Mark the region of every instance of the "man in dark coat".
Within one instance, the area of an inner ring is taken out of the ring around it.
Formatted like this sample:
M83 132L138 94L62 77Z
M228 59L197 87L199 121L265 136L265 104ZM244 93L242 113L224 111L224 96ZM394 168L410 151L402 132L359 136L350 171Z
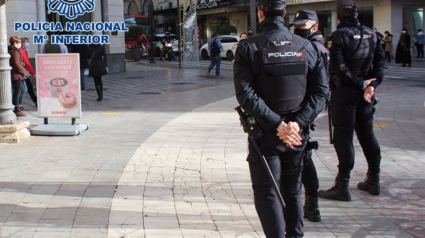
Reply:
M85 90L85 82L84 75L85 69L87 69L89 65L88 64L87 60L88 54L88 49L86 45L80 44L73 44L71 47L73 53L79 53L80 65L80 82L81 90Z
M396 51L396 63L402 63L402 67L406 67L406 63L408 67L411 67L411 61L410 44L411 38L409 34L407 33L407 29L405 28L404 27L400 36Z

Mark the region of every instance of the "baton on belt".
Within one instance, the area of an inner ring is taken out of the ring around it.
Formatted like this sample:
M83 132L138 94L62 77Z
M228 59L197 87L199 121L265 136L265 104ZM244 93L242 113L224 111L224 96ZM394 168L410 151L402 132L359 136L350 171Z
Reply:
M242 108L239 106L234 109L238 112L240 119L240 121L244 130L244 132L248 134L250 139L251 143L258 154L261 158L261 161L271 182L273 187L275 190L279 200L283 209L287 207L284 201L280 191L274 178L265 157L261 151L256 141L256 140L260 138L263 134L256 121L254 117L242 111Z
M332 123L331 112L331 108L330 108L331 106L330 99L327 103L328 120L329 128L329 134L330 144L333 144Z

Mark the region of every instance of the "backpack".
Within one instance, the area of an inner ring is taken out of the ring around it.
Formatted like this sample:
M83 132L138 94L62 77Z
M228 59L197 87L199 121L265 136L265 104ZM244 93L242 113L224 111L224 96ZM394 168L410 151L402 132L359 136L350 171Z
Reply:
M220 54L221 50L218 46L218 45L216 41L218 39L215 39L211 45L211 54L212 56L216 56L216 55Z

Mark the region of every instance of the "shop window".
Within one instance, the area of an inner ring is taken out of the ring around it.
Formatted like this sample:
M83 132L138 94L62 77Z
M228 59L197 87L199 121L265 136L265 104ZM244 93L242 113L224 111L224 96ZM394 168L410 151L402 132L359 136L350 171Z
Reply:
M226 25L229 25L230 23L229 19L226 17L217 17L213 19L210 24L210 28L212 33L219 32L220 28Z
M373 29L374 25L373 20L373 9L371 8L361 8L358 10L358 14L359 12L358 18L361 24L370 28ZM380 30L379 28L378 30Z
M131 1L133 2L130 2L128 9L128 15L139 15L139 9L137 3L135 1Z
M65 26L66 22L90 22L92 21L91 16L91 14L85 14L81 15L76 18L72 20L69 19L64 16L58 14L58 13L51 12L48 10L47 3L46 6L46 20L49 22L55 22L53 23L59 22L63 25L61 26ZM70 32L63 32L66 34L76 34L78 33Z
M322 34L325 38L331 34L332 32L332 16L331 11L328 11L324 12L317 12L318 17L319 21L319 29L322 33Z
M417 32L419 29L424 30L423 27L423 8L415 8L417 9L413 9L412 14L413 30L412 34L416 36Z

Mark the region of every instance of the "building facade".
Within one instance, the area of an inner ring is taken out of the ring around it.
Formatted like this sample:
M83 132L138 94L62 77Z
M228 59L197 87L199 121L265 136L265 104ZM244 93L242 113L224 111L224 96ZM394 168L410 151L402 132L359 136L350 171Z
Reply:
M425 0L357 0L359 12L359 18L361 23L371 28L376 27L380 32L389 31L394 35L394 46L397 44L401 30L405 27L415 40L417 29L423 29L425 24L424 12L425 6ZM209 38L213 32L217 31L225 25L232 25L236 27L237 31L235 34L246 32L249 26L250 10L249 0L198 0L197 15L199 32L201 45ZM317 12L320 20L320 29L325 36L327 36L336 29L338 22L336 18L336 6L339 0L288 0L286 20L288 26L295 16L296 11L301 9L308 10L312 10ZM153 0L155 11L155 23L157 32L164 32L166 31L177 32L177 0ZM143 13L143 2L147 0L125 0L124 3L125 14L129 14L130 11ZM132 10L137 4L138 10ZM184 1L180 0L181 9Z
M421 0L356 0L358 5L359 17L360 22L364 25L371 28L376 27L382 34L386 31L388 31L394 35L393 42L394 47L397 45L402 29L406 27L414 42L417 30L424 28L425 24L424 12L425 8L425 1ZM336 6L339 0L289 0L288 3L286 20L288 25L294 19L296 11L301 9L306 10L312 10L317 12L320 23L320 29L324 35L326 37L336 29L338 22L336 16ZM412 50L415 51L414 46L412 43Z
M60 22L63 24L70 21L77 22L123 22L123 1L95 0L95 8L93 12L87 13L72 20L71 20L56 13L49 12L47 5L47 0L6 0L7 33L8 37L13 36L26 37L30 39L29 57L34 58L35 54L42 52L43 45L39 45L33 44L33 35L45 35L47 32L34 32L14 31L14 22ZM105 57L109 72L121 72L125 71L125 51L124 32L92 32L92 34L98 34L109 35L110 44L105 46Z

